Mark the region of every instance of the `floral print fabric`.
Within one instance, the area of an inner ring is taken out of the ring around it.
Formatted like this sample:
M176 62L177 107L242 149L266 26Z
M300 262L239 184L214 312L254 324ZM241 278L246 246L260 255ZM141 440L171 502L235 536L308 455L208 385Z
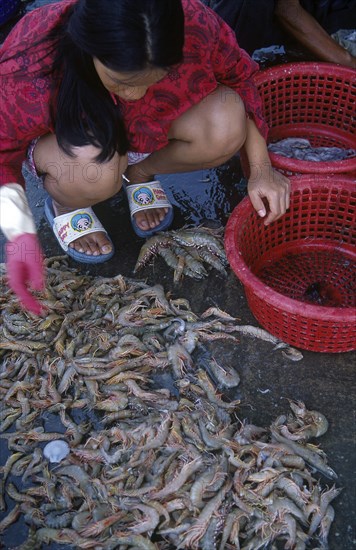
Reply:
M248 116L254 120L261 133L266 137L267 129L262 116L261 102L252 78L259 66L237 44L233 31L214 12L197 0L182 0L185 16L185 37L183 62L175 67L161 80L150 87L142 99L129 102L116 98L124 117L132 152L150 153L163 147L168 143L168 131L173 121L192 106L198 103L217 88L218 84L224 84L237 92L243 101ZM44 76L53 62L55 53L53 45L46 37L65 17L76 0L63 0L57 3L41 7L25 15L16 25L5 41L0 50L0 185L12 182L24 183L21 173L21 167L31 140L47 133L54 132L53 108L59 83L54 81L50 75Z

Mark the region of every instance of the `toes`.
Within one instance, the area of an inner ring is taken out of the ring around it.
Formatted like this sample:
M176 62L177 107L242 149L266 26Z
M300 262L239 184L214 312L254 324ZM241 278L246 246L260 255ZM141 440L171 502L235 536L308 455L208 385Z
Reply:
M149 227L149 222L146 217L139 217L136 221L137 225L143 230L147 230Z
M143 230L153 229L163 221L165 217L168 212L168 208L162 208L158 209L147 210L139 213L135 216L135 220L139 228Z
M112 250L112 246L110 244L106 244L100 247L100 249L102 254L107 254L111 252Z
M112 246L106 235L103 232L93 233L85 237L82 237L69 244L70 247L75 249L77 252L82 253L89 255L97 256L101 254L109 254L112 250Z
M88 248L85 253L88 255L97 256L100 254L100 249L96 243L94 242L89 242L88 244Z
M77 251L77 252L84 253L85 251L83 246L81 240L77 240L69 244L69 247Z

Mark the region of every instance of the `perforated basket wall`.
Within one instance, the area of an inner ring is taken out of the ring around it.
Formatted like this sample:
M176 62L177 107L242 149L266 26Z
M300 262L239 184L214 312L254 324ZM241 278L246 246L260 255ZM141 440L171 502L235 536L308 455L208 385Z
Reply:
M275 66L258 72L255 76L255 81L262 99L264 116L270 128L268 143L291 137L302 137L308 139L313 147L340 147L346 149L356 149L356 122L355 111L356 89L355 70L328 63L313 63L301 62ZM289 158L270 152L272 165L287 175L302 173L342 174L356 175L356 157L326 162L306 161Z
M0 0L0 25L4 24L16 13L19 8L20 4L20 0Z
M250 309L256 318L264 328L285 342L307 350L322 352L344 352L356 349L356 189L354 180L342 176L326 177L318 175L305 175L292 178L291 208L283 217L266 228L247 197L235 208L228 221L225 234L225 248L230 265L243 284Z

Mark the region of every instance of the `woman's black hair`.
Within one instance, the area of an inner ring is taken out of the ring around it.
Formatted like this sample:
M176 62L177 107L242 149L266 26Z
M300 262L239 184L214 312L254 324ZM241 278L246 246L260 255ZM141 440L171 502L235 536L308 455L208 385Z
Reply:
M120 72L140 71L149 68L167 68L182 61L184 38L184 16L181 0L80 0L75 5L58 43L58 53L55 65L61 78L55 110L55 130L58 141L63 150L72 155L70 147L92 144L102 149L96 160L102 162L111 158L117 150L121 155L127 152L129 145L119 107L115 105L112 98L101 82L94 67L93 58L97 59L108 68Z

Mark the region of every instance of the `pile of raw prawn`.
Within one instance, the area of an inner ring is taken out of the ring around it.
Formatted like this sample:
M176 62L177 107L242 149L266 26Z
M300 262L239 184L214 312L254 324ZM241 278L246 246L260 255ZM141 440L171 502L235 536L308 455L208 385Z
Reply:
M134 270L135 273L140 270L158 255L164 259L167 265L174 270L174 282L177 283L185 276L198 280L208 276L208 269L214 269L221 273L223 276L227 276L226 268L228 265L223 243L223 238L224 228L214 229L203 227L196 227L192 228L185 228L174 231L161 232L148 239L141 248Z
M332 485L337 476L328 464L324 452L308 441L324 434L329 426L323 414L307 409L303 403L290 401L290 414L277 418L270 427L263 428L238 420L239 401L225 398L224 391L238 386L240 380L236 369L219 364L213 357L206 356L206 364L195 364L195 349L211 339L228 338L233 342L240 328L248 334L249 326L239 325L236 319L215 307L198 317L185 299L167 297L160 285L152 286L119 275L113 278L94 278L71 269L63 258L47 259L46 318L36 318L22 311L9 290L1 298L0 382L1 406L0 416L1 446L8 451L1 467L0 533L4 534L22 516L28 528L24 543L12 550L37 550L52 542L78 549L122 550L131 548L147 550L184 549L255 550L281 544L288 549L327 548L328 533L334 517L332 501L341 490ZM297 351L278 341L260 329L250 326L251 336L264 338L293 357ZM50 441L64 441L69 447L69 454L53 457L43 450ZM171 387L156 384L156 373L171 380ZM315 472L319 472L332 483L326 488ZM10 498L15 504L11 509L5 510Z

